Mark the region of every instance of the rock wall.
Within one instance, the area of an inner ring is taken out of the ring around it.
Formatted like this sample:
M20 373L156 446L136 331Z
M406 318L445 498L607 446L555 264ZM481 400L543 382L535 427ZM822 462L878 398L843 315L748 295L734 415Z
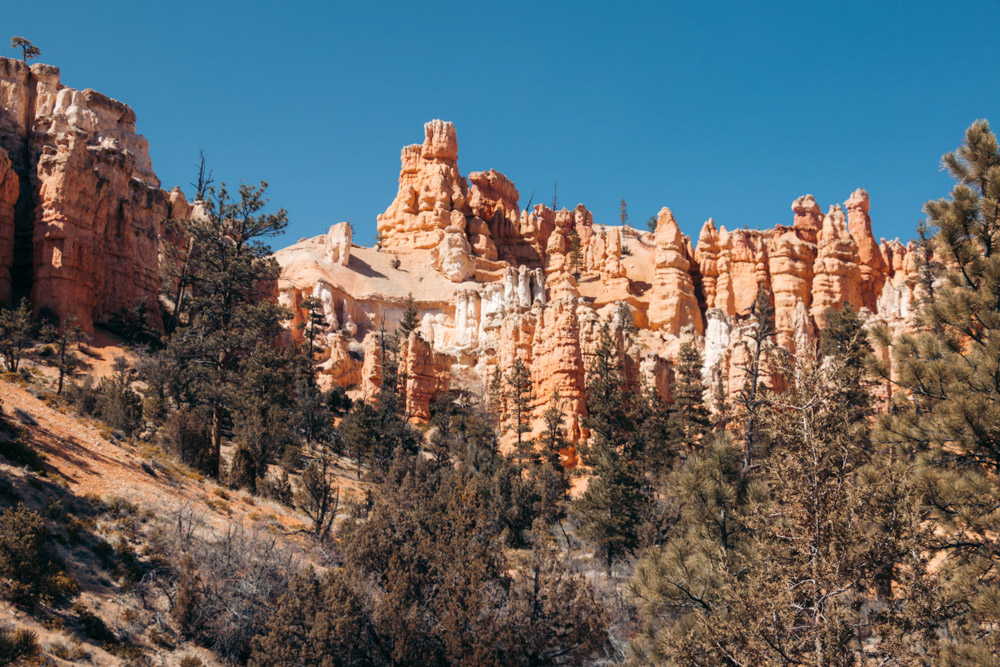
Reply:
M41 64L29 66L17 60L0 58L0 302L6 303L29 294L36 311L47 307L61 317L73 316L85 330L119 312L146 303L153 327L161 326L157 297L159 286L159 255L163 220L171 216L186 217L190 210L179 191L165 193L152 169L146 140L136 133L134 112L126 105L92 90L77 90L61 85L57 68Z
M585 437L586 375L605 324L617 341L627 382L653 386L668 403L674 361L681 341L692 337L703 349L706 397L739 393L748 334L756 324L747 314L761 284L772 293L776 336L771 344L801 355L814 355L825 311L849 303L898 330L909 326L916 283L913 252L898 241L873 240L868 193L859 188L841 205L833 205L825 216L811 194L793 201L791 224L765 230L727 229L707 220L694 248L667 207L659 213L656 234L598 224L584 205L555 211L541 204L521 211L517 188L497 170L471 172L466 181L458 170L458 138L452 124L434 120L426 125L424 143L403 148L399 191L386 212L378 217L380 248L354 248L335 254L350 261L337 261L324 251L337 233L306 240L276 253L282 267L281 300L292 307L320 288L328 314L330 353L324 357L324 382L356 387L362 395L373 395L379 379L377 332L395 328L411 295L421 315L421 326L404 342L401 362L406 370L406 406L412 418L426 421L431 400L443 391L462 389L482 396L496 367L505 373L519 357L530 369L534 387L536 420L555 399L563 409L567 434L574 442ZM626 309L632 326L621 320Z

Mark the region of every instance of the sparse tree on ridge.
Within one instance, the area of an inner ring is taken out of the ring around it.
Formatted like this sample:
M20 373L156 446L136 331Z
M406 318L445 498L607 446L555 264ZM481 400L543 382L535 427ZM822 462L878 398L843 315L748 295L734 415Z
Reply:
M40 49L30 41L23 37L15 36L11 38L11 48L22 48L22 59L25 64L30 60L39 57L41 53Z

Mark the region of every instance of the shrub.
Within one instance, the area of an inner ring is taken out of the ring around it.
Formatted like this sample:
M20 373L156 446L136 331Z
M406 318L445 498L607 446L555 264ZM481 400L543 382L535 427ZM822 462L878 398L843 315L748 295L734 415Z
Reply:
M5 597L18 604L34 605L41 596L54 601L76 594L78 588L75 581L64 572L58 560L52 552L48 543L48 535L41 516L21 504L17 508L9 509L0 514L0 580L4 585Z
M81 382L70 385L67 391L67 397L76 410L84 415L96 417L115 430L119 430L130 436L140 427L142 418L142 398L131 386L135 373L121 357L114 362L114 371L111 377L102 379L97 386L89 376Z
M40 648L35 633L27 629L13 630L4 626L0 626L0 666L15 664L25 658L33 657L39 653Z
M72 607L74 611L86 637L96 642L100 645L114 645L118 643L118 639L114 634L107 626L102 619L97 616L82 603L77 603Z
M228 482L232 487L254 491L257 477L257 469L255 457L247 444L239 443L233 452L228 475Z
M24 444L21 440L6 432L0 431L0 455L12 464L24 467L34 471L40 471L43 467L43 458L35 450Z
M168 418L159 433L160 446L166 451L176 456L184 463L201 472L209 473L212 463L211 435L205 415L196 410L184 407L173 412Z

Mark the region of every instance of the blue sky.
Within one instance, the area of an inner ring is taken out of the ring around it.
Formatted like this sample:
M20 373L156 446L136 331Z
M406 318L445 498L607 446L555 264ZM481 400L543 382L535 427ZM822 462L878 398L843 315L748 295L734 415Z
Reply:
M395 196L401 146L422 141L422 124L433 118L452 120L458 128L461 172L497 168L517 183L524 205L534 190L536 202L550 202L556 179L561 205L587 204L598 222L617 224L620 198L628 199L631 222L638 227L664 204L671 207L685 232L695 235L708 216L731 229L791 223L790 203L800 194L812 193L824 209L860 186L870 191L875 236L911 238L925 200L947 195L952 181L938 169L940 156L960 143L964 129L977 117L1000 123L1000 88L998 84L1000 3L926 2L527 2L403 3L381 2L5 2L2 22L11 35L25 35L43 49L41 61L59 66L66 86L95 88L135 108L140 132L149 139L154 167L167 189L177 183L190 193L199 148L205 150L218 180L269 180L272 203L290 211L289 232L275 247L323 232L333 222L352 220L359 243L372 243L377 216Z

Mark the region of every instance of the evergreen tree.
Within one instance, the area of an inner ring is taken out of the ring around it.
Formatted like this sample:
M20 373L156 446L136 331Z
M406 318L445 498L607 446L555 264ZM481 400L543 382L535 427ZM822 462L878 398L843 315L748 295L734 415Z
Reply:
M620 202L620 212L619 216L621 223L623 227L628 227L629 216L627 210L627 202L623 197Z
M926 518L934 522L935 530L926 544L938 563L943 640L933 655L937 664L988 664L1000 661L1000 552L996 541L1000 519L1000 387L995 378L1000 359L1000 146L987 121L979 120L967 129L964 144L941 161L957 182L949 197L928 202L924 209L935 232L932 256L921 259L921 272L926 272L921 319L925 331L903 334L893 341L884 326L874 330L879 344L890 347L896 363L893 376L882 366L882 375L898 384L890 413L879 418L878 438L896 444L899 458L913 459L918 463Z
M761 284L754 302L748 312L751 323L748 347L748 362L742 370L746 373L746 378L737 402L742 412L743 429L744 469L747 474L753 466L759 438L757 431L758 414L762 404L760 398L761 383L765 360L766 345L775 334L770 293L765 285Z
M278 266L264 240L282 233L288 223L285 210L267 214L266 182L258 186L240 185L238 199L234 200L224 183L217 189L211 186L206 189L205 215L192 218L184 227L191 250L186 269L190 295L177 317L181 325L169 338L166 353L174 362L170 365L180 375L170 383L180 394L173 396L177 402L192 402L206 407L211 417L211 474L218 474L223 436L242 400L240 389L245 377L242 372L245 360L254 354L268 352L269 344L281 331L281 322L289 317L287 311L271 301L264 287L278 278ZM290 387L270 396L288 396ZM286 363L288 358L271 356L271 360ZM259 418L262 408L255 412Z
M322 303L318 297L310 296L303 299L300 306L306 313L306 318L298 327L304 331L304 353L311 366L315 355L319 350L316 342L319 336L326 330L327 324L323 311ZM314 373L310 370L310 382L315 379Z
M504 379L500 369L499 363L494 365L487 387L487 409L489 417L492 423L498 428L506 411L506 393L504 387Z
M565 436L563 426L564 416L558 391L541 417L545 425L540 442L540 455L537 462L529 472L530 478L533 482L538 499L536 514L547 526L560 521L565 517L565 503L568 499L569 483L566 471L562 463L561 452L569 447L570 443Z
M18 48L22 49L22 59L25 64L31 59L37 58L41 53L40 49L30 41L23 37L15 36L11 40L10 48Z
M581 239L575 225L570 230L568 235L569 247L569 253L568 258L570 271L574 276L578 276L581 269L581 262L582 258L581 249Z
M523 465L533 462L537 459L537 454L534 450L534 445L530 440L526 440L523 436L531 431L531 419L533 410L534 396L530 371L521 359L517 357L505 378L506 394L509 402L511 426L516 435L516 456Z
M55 364L59 372L57 384L57 395L61 395L64 387L64 381L67 376L72 377L79 363L79 359L73 348L86 338L82 330L76 323L74 318L69 318L58 326L49 324L43 327L41 334L44 340L55 346Z
M377 647L370 644L371 631L361 601L344 572L335 570L318 579L310 569L293 577L286 593L280 600L265 626L264 632L253 639L253 652L249 661L250 667L299 667L303 665L328 665L340 667L376 664Z
M866 422L852 420L847 388L855 382L851 361L862 347L857 337L851 348L830 356L822 368L798 367L793 385L778 397L761 391L756 434L762 444L752 476L748 476L738 447L725 434L716 438L677 475L673 493L682 512L675 534L664 548L650 553L639 566L632 586L646 627L635 648L647 661L689 664L847 664L871 660L891 665L917 661L933 610L925 559L918 545L924 530L915 506L914 485L905 468L873 455ZM887 564L894 578L890 587L884 587ZM877 604L872 592L887 592Z
M404 340L408 338L410 333L418 328L420 323L419 314L413 299L412 293L410 293L407 298L406 304L399 327L400 337Z
M618 347L608 324L603 323L598 344L588 376L586 390L588 415L584 420L584 426L590 430L595 444L623 451L630 443L630 435L633 424L630 414L631 408L622 373L621 358Z
M675 421L675 428L682 441L681 445L692 449L698 446L710 427L710 416L704 402L704 393L705 389L701 374L703 365L701 354L692 340L686 340L680 347L678 354L673 391L672 417Z
M381 384L373 402L358 401L341 424L339 431L349 452L353 454L356 460L359 480L363 460L368 459L377 475L384 475L388 473L394 458L404 453L415 453L419 447L419 437L408 423L400 393L403 384L399 370L400 344L397 336L385 333L384 328L380 331L381 375Z
M639 528L649 499L637 458L641 453L635 430L634 405L625 388L618 348L605 322L588 380L587 389L588 415L584 423L591 432L591 441L583 448L584 462L593 467L593 474L585 491L574 505L582 521L581 534L597 548L609 569L614 560L635 548L639 542Z
M869 343L862 319L850 304L845 302L839 310L828 309L825 315L825 325L821 332L820 352L824 359L836 359L838 364L842 364L841 374L845 381L836 386L846 393L837 400L849 411L848 418L853 422L862 422L870 418L875 411L871 395L874 386L868 366L873 351Z
M22 299L17 307L9 309L0 307L0 355L8 372L17 372L20 362L25 350L31 345L32 329L31 307L27 299Z

